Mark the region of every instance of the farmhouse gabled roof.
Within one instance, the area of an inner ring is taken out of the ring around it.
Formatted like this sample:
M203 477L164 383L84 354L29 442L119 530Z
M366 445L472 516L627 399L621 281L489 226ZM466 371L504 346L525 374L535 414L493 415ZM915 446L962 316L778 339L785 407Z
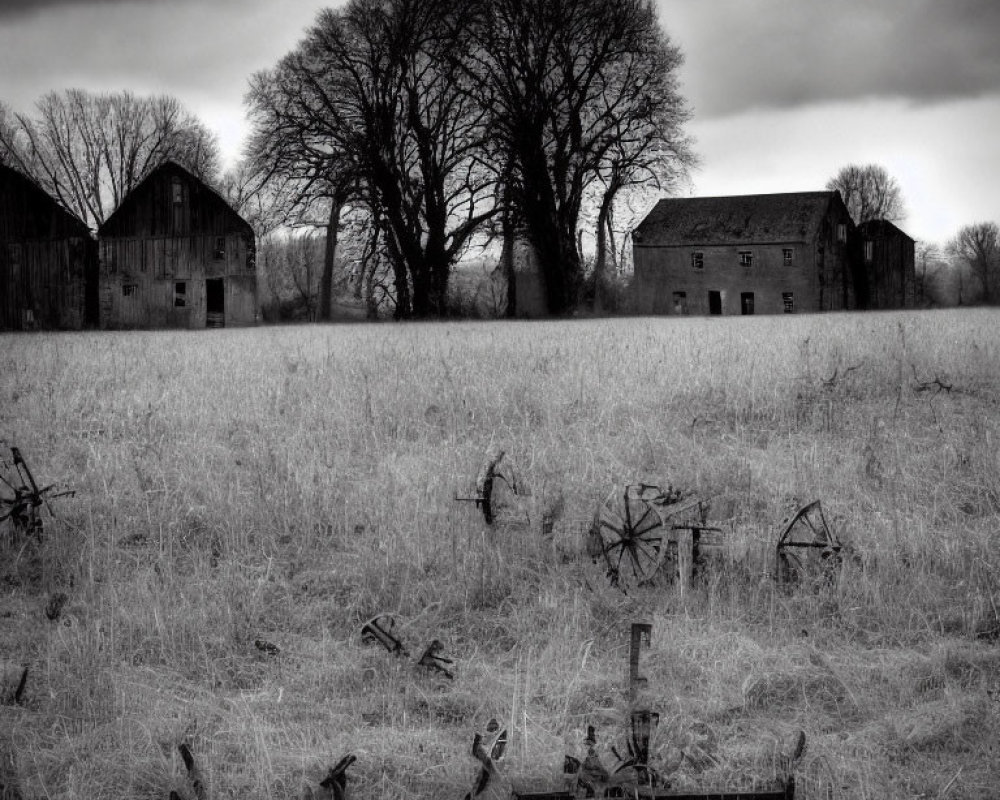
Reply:
M239 223L252 234L252 226L235 211L225 198L221 196L218 192L183 166L170 159L164 161L151 171L124 197L119 205L98 229L98 236L104 236L113 235L119 224L119 219L133 202L146 191L146 187L159 175L164 172L178 174L197 184L204 193L218 203L222 204Z
M842 202L837 191L746 195L734 196L661 199L634 231L633 238L637 245L678 246L795 242L812 241L818 235L822 221L832 203Z

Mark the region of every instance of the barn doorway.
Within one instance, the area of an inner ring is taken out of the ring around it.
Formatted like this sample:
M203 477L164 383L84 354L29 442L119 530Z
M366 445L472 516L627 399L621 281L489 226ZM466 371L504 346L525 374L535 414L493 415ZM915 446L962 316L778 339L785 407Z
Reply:
M741 293L741 311L742 315L754 315L754 293L750 292Z
M721 291L708 291L709 309L709 315L722 315L722 306Z
M220 328L225 327L225 292L223 279L206 279L206 326L212 328Z

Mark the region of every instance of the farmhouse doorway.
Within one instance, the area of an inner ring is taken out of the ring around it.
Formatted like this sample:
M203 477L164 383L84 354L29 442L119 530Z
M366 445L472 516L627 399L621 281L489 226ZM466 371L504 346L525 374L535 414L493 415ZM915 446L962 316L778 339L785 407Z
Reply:
M709 315L722 315L722 306L721 291L708 291L709 309Z
M205 285L206 293L206 326L217 328L225 327L225 298L224 279L206 279Z
M742 315L754 315L754 293L750 292L741 293L741 311Z

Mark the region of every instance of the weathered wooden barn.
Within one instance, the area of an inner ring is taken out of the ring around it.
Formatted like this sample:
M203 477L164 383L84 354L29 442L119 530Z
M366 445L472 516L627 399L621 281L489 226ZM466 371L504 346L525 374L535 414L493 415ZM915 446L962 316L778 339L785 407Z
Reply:
M767 314L856 308L853 248L856 228L838 191L813 192L717 197L661 199L633 233L635 305L640 314Z
M256 251L253 229L217 193L177 163L167 161L152 172L127 197L99 229L100 263L100 323L103 328L193 328L250 325L257 319Z
M858 225L857 247L854 257L859 267L858 308L887 309L913 308L915 301L916 280L915 275L915 241L892 223L886 220L871 220Z
M49 329L78 329L97 324L98 303L96 290L97 246L86 224L63 208L31 179L10 167L0 164L0 330Z

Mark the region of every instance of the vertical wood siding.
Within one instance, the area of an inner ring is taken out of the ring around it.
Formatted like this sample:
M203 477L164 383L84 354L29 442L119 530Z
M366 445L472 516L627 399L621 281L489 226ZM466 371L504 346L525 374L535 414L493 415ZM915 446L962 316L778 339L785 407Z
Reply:
M0 167L0 330L32 327L48 329L79 329L97 321L96 297L88 289L88 281L96 281L96 247L85 225L63 209L34 183L10 168Z
M155 172L135 190L100 230L101 318L103 327L139 328L144 327L205 328L208 322L206 280L222 279L225 326L253 325L257 318L255 246L252 230L218 195L180 167L168 163Z

